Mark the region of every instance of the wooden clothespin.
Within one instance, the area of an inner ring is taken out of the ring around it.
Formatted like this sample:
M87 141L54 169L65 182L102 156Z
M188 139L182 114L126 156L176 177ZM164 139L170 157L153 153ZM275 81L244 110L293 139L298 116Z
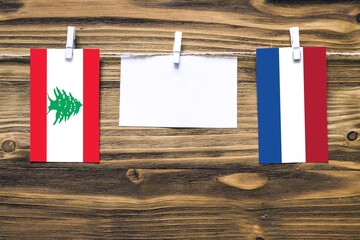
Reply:
M69 26L68 25L67 38L66 49L65 54L65 58L68 59L72 59L73 55L73 51L75 48L75 27Z
M294 27L290 28L290 33L291 45L293 49L293 59L295 60L299 60L301 59L300 42L299 31L299 27Z
M175 32L174 46L173 49L173 61L175 64L179 64L180 62L181 49L182 39L182 32L177 32L179 31Z

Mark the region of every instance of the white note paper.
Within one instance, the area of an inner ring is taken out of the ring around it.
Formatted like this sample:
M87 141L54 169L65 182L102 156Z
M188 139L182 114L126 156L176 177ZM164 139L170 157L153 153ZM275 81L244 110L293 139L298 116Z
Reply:
M180 64L174 64L171 56L131 57L121 57L120 113L119 120L120 126L166 127L193 128L237 128L237 57L181 56Z

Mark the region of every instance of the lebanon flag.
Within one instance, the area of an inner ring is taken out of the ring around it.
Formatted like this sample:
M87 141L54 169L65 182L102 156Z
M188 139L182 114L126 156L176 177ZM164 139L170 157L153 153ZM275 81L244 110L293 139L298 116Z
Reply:
M328 162L327 116L327 86L326 63L326 47L305 47L301 49L301 60L297 61L293 61L292 48L279 48L257 49L256 54L256 64L258 107L259 155L259 162L262 164L275 163Z
M30 160L32 162L82 162L99 163L99 158L99 49L75 49L71 60L65 60L65 49L30 49Z

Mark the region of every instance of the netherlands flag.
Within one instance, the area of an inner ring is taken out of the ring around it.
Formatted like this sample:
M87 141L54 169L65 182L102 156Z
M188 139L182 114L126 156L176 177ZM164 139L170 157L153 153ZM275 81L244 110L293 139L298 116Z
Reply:
M99 158L99 49L75 49L71 60L65 60L65 49L30 49L30 56L30 162L82 162L99 163Z
M259 163L263 164L277 163L328 162L327 116L327 86L326 63L326 47L305 47L301 49L301 60L297 61L293 61L292 48L279 48L257 49L256 54L257 93L258 99Z

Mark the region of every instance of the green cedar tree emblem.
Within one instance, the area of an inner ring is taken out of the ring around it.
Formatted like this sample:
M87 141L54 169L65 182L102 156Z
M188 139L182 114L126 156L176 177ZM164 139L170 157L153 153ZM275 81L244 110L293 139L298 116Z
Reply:
M50 99L50 104L48 107L48 113L52 110L56 110L56 118L54 123L52 124L54 125L57 123L61 123L64 119L66 123L66 121L72 116L77 115L82 105L82 103L75 98L73 97L71 93L67 94L63 89L61 92L57 86L54 90L55 98L57 99L53 100L48 96L49 101Z

